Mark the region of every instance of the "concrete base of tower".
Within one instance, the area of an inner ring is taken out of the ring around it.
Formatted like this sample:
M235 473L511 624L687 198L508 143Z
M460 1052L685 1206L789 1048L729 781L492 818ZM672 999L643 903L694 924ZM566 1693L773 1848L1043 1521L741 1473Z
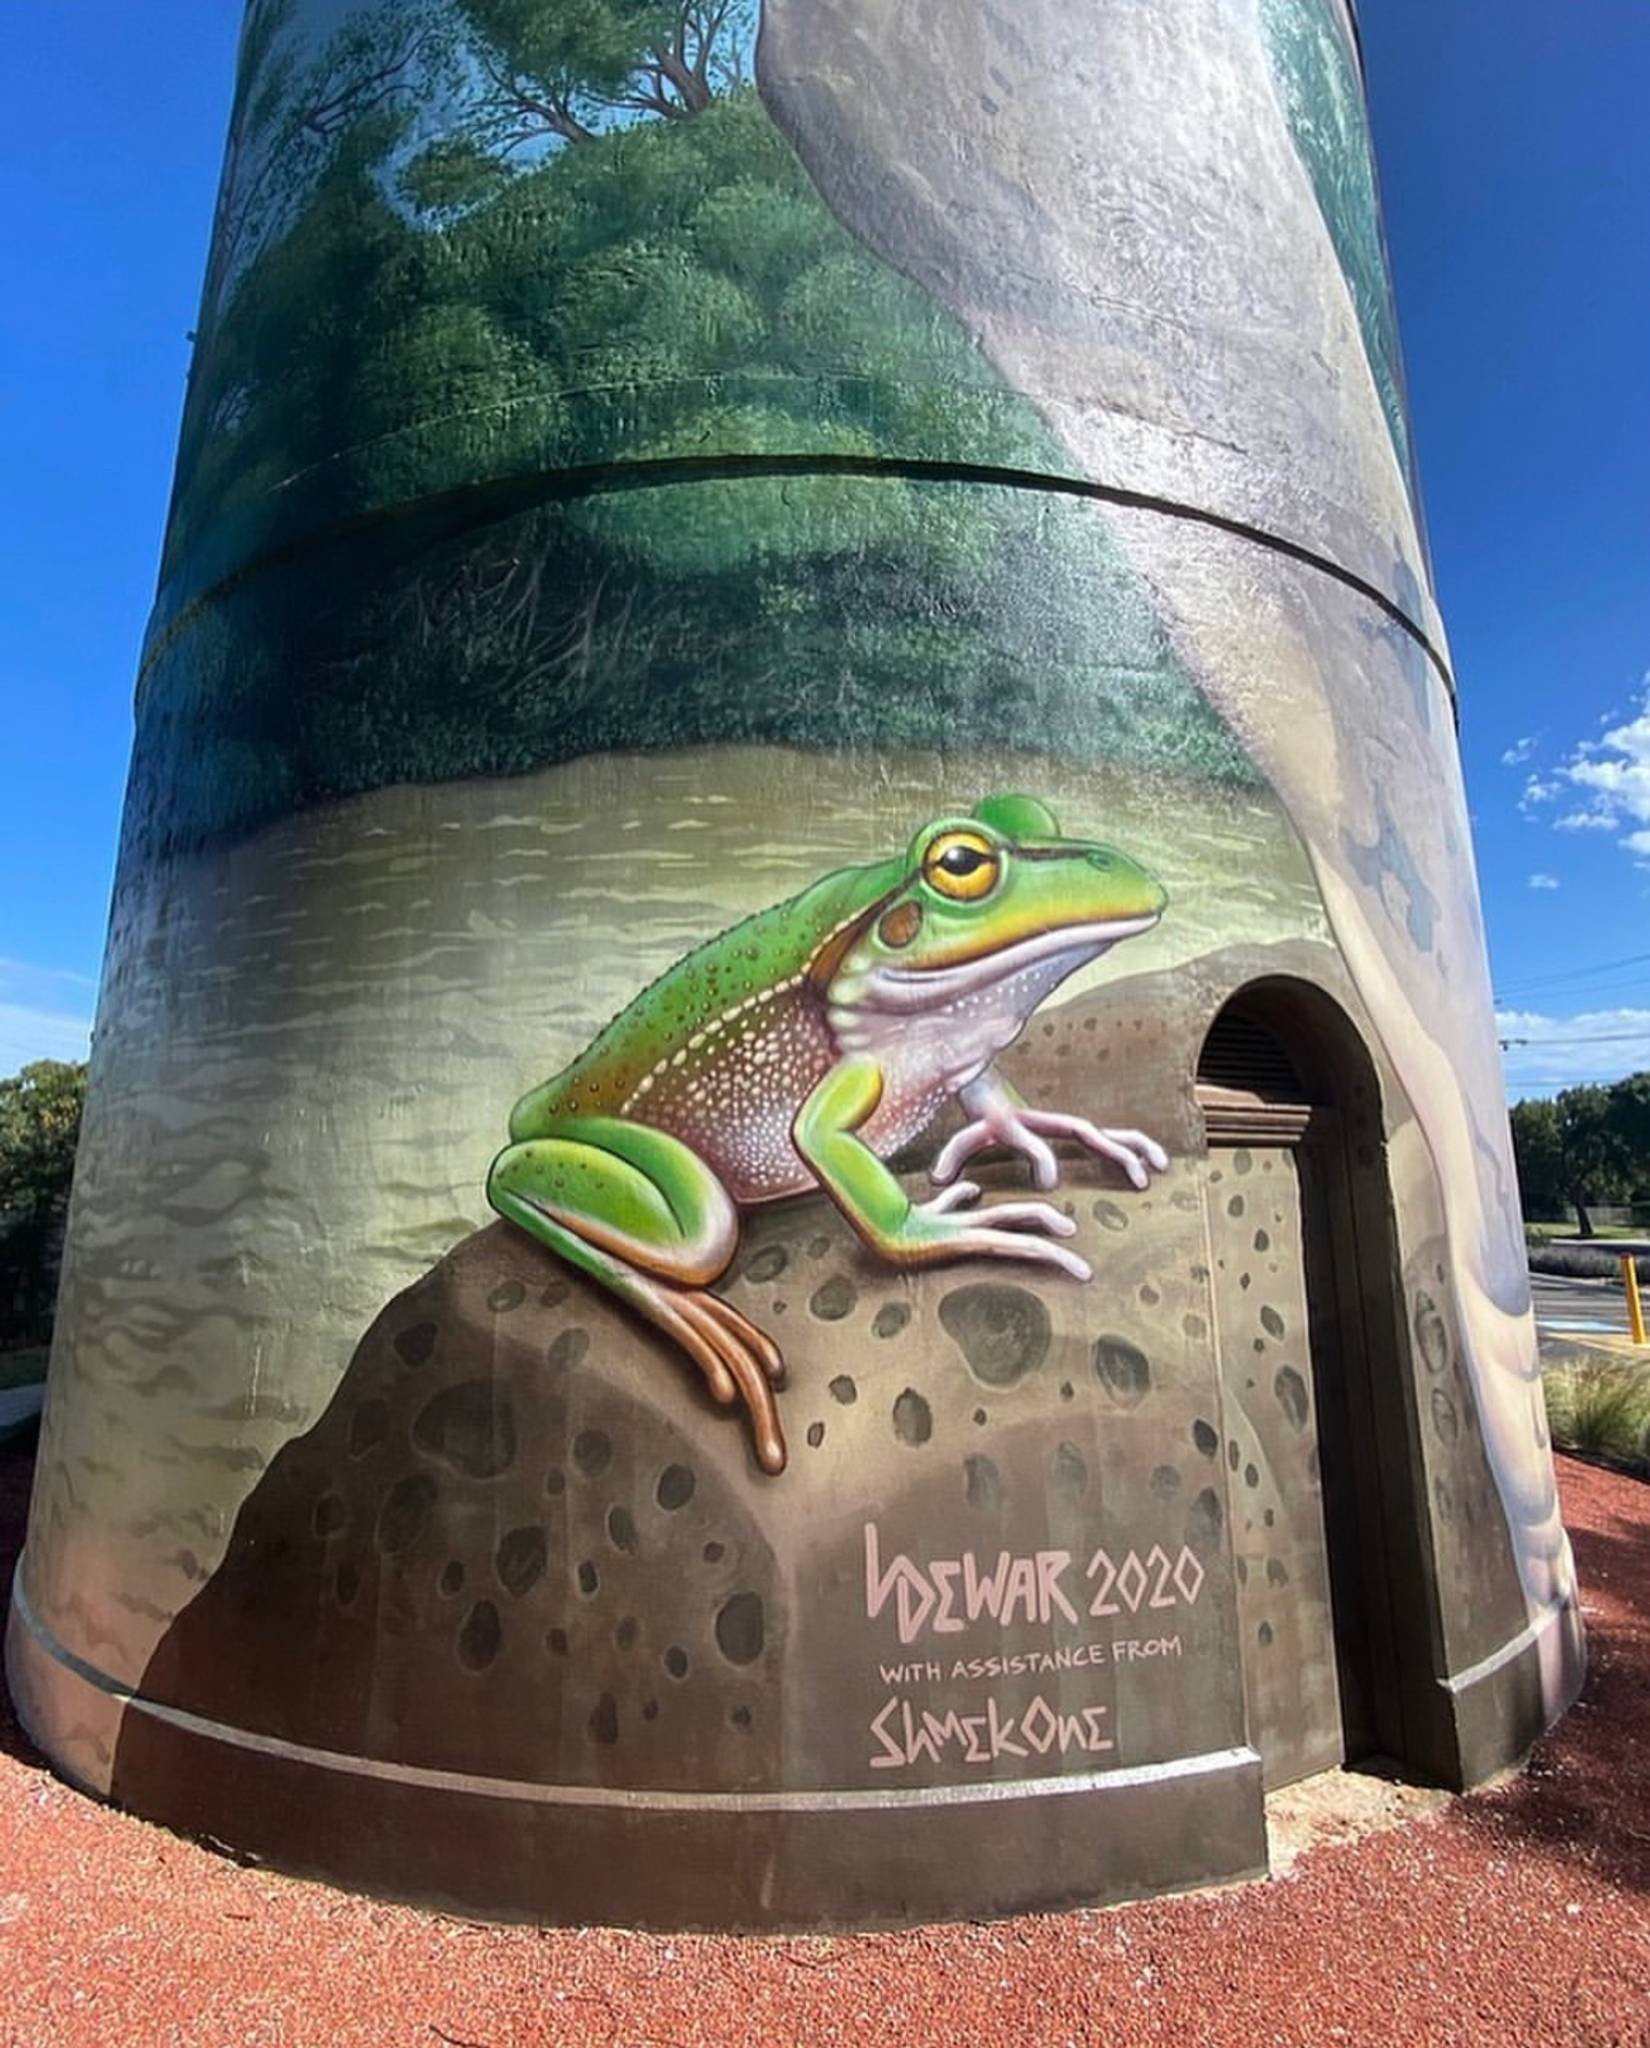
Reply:
M1480 1785L1522 1761L1532 1746L1578 1699L1587 1676L1586 1638L1577 1595L1555 1604L1478 1664L1440 1682L1456 1760L1450 1783L1458 1790Z
M1242 1747L1142 1767L950 1790L668 1795L528 1784L378 1763L273 1740L131 1698L52 1642L17 1592L7 1639L7 1679L25 1727L68 1778L105 1799L113 1788L94 1755L120 1753L142 1816L295 1874L472 1917L553 1924L625 1924L665 1931L820 1932L1093 1906L1268 1874L1269 1854L1261 1758ZM1567 1608L1509 1645L1493 1671L1468 1672L1448 1685L1465 1783L1501 1773L1546 1723L1541 1663L1561 1657L1566 1704L1585 1677L1579 1624ZM1348 1772L1314 1781L1313 1814L1321 1829L1326 1799L1351 1832L1403 1818L1405 1804L1370 1820L1367 1796L1348 1802L1347 1788L1374 1782ZM1383 1761L1381 1778L1404 1775Z
M1267 1854L1259 1756L1242 1748L1131 1769L944 1789L704 1795L534 1785L383 1765L280 1743L133 1701L124 1707L121 1768L144 1817L298 1875L470 1917L552 1924L622 1924L664 1931L817 1932L894 1926L1101 1904L1265 1874ZM14 1607L7 1662L19 1701L98 1713L93 1681L63 1664L43 1672L53 1652ZM51 1748L55 1731L29 1714L31 1734Z

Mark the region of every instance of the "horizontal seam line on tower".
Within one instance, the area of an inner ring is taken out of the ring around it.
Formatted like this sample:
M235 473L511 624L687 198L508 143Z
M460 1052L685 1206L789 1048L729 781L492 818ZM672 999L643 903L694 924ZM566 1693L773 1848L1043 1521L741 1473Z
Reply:
M331 1749L241 1727L148 1697L69 1649L35 1612L19 1580L13 1586L12 1607L40 1654L123 1709L136 1712L187 1735L283 1763L429 1791L538 1804L713 1814L901 1811L1003 1803L1035 1798L1129 1790L1259 1768L1259 1753L1246 1744L1142 1763L1084 1772L1047 1773L1039 1777L973 1780L926 1786L776 1788L652 1788L520 1780Z
M1457 691L1448 665L1427 634L1394 599L1354 571L1302 543L1229 515L1125 486L1047 472L985 464L821 454L728 454L704 457L665 457L572 466L549 473L481 479L422 497L381 505L255 555L188 600L141 661L136 694L165 648L217 597L262 573L337 540L424 510L486 498L513 502L513 510L578 496L719 480L830 475L989 486L1062 496L1180 519L1220 531L1323 573L1368 600L1415 642L1432 663L1455 709ZM472 523L489 523L510 514L502 510Z

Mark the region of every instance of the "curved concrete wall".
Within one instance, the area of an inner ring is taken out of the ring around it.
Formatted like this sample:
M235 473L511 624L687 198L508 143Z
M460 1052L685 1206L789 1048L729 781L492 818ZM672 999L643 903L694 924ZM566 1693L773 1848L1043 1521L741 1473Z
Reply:
M1458 1784L1514 1760L1580 1683L1582 1637L1546 1444L1444 644L1429 581L1353 32L1336 0L1095 0L1075 46L1069 9L817 0L561 13L537 0L262 0L251 8L138 728L35 1504L7 1642L14 1688L37 1739L89 1789L300 1868L485 1912L694 1925L844 1925L1118 1896L1259 1867L1269 1669L1330 1668L1350 1629L1374 1643L1371 1742ZM1235 993L1275 1020L1336 1134L1332 1283L1277 1137L1215 1150L1194 1077L1209 1026ZM1309 1599L1289 1544L1323 1467L1353 1533Z

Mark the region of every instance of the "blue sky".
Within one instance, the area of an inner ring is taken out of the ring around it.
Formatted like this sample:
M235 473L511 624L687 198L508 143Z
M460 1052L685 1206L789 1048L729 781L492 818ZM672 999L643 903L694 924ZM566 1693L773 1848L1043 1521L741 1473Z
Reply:
M1650 135L1641 104L1650 66L1650 9L1643 1L1365 0L1365 42L1422 477L1438 581L1461 688L1463 745L1504 1031L1536 1042L1507 1054L1513 1093L1650 1066ZM14 10L0 95L9 188L7 290L0 298L0 472L9 482L0 534L0 679L7 741L0 762L0 1068L83 1050L102 947L130 725L131 682L153 582L232 69L238 0L80 0Z

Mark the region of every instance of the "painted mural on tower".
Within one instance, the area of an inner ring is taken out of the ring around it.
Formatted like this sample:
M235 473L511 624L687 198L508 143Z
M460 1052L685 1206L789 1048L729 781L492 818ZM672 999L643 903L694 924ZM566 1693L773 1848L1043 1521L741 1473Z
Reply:
M1285 983L1321 993L1367 1047L1368 1085L1343 1122L1359 1171L1389 1174L1402 1295L1391 1369L1418 1390L1421 1503L1441 1572L1491 1589L1441 1622L1457 1669L1564 1610L1572 1589L1540 1414L1447 669L1426 560L1355 41L1339 0L1173 0L1193 121L1155 129L1131 7L1094 0L1076 53L1068 9L757 0L254 0L248 18L138 726L55 1368L99 1402L52 1401L25 1584L39 1626L153 1699L302 1751L573 1788L914 1788L1149 1764L1241 1743L1245 1663L1295 1669L1303 1603L1292 1516L1317 1441L1302 1196L1273 1141L1211 1152L1196 1084L1201 1044L1235 992ZM87 1725L81 1771L142 1801L160 1766L130 1722L118 1739ZM1251 195L1240 221L1213 204L1239 160ZM1216 1331L1243 1368L1221 1393Z

